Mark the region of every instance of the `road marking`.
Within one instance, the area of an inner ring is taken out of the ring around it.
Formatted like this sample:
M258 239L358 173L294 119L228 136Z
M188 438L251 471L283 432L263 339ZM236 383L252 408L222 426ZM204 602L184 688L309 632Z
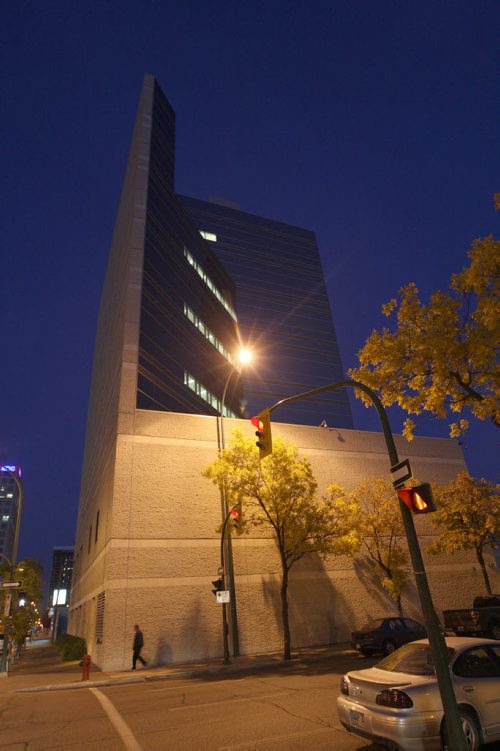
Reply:
M141 747L134 735L127 724L113 704L101 691L95 688L88 689L95 695L124 744L127 751L142 751Z

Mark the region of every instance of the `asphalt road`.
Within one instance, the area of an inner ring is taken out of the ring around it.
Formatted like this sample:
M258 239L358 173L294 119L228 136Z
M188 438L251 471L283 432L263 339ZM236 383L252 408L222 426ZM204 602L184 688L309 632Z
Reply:
M0 696L0 751L41 751L46 749L76 751L200 751L248 749L290 751L309 749L345 751L371 751L377 747L347 733L338 722L335 707L340 675L355 664L360 665L359 658L340 657L334 667L331 661L292 669L274 669L250 676L216 679L163 681L53 692L11 693Z
M349 669L368 667L379 659L365 659L352 653L308 665L300 664L263 669L253 675L181 680L152 680L148 682L31 693L11 692L0 695L0 751L164 751L234 751L246 749L261 751L373 751L379 747L346 732L338 721L335 702L341 675ZM499 743L485 747L485 751L499 751Z

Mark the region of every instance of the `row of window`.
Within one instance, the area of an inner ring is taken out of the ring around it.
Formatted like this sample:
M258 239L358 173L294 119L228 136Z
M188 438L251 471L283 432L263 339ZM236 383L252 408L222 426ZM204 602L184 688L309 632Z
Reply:
M235 311L227 301L221 292L206 273L200 264L196 261L187 248L184 248L184 254L187 260L195 270L217 299L231 316L235 322L237 318Z
M96 544L98 540L99 528L99 520L100 512L98 509L96 517L95 535L94 542ZM88 552L90 553L92 541L92 524L91 524L89 529L88 546Z
M236 365L231 354L226 349L222 343L213 333L194 312L187 304L184 304L184 313L191 322L205 337L228 361L234 368Z
M205 387L186 371L184 373L184 384L215 409L220 415L222 405L220 400ZM228 417L238 417L231 409L224 405L223 417Z

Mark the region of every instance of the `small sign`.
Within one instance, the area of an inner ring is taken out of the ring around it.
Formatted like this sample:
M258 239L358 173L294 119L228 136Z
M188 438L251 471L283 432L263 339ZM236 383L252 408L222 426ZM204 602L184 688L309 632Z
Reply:
M5 581L0 583L0 588L5 589L14 589L22 587L22 582L20 581Z
M226 590L227 591L220 591L216 592L216 599L217 603L221 604L230 602L230 592Z
M410 463L408 459L407 459L391 467L391 472L394 478L393 481L393 486L397 488L403 485L406 481L412 477L412 471Z

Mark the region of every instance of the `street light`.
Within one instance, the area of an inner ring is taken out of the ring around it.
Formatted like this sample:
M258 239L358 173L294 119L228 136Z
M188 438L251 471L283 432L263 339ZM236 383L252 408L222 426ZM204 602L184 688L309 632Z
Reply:
M223 525L221 536L221 566L223 579L225 583L229 580L230 604L230 615L233 655L235 657L239 656L239 640L236 598L234 579L234 569L232 549L232 536L225 537L226 521L229 509L225 485L223 483L220 488L221 498L221 513ZM224 424L224 413L227 390L230 382L235 372L239 376L241 371L235 366L228 374L223 391L218 426L218 430L220 437L219 454L225 449ZM241 348L237 356L238 361L242 367L250 363L252 359L252 351L246 348ZM228 653L227 644L227 618L226 603L223 603L223 625L225 662ZM223 550L224 543L226 547L225 557ZM224 576L226 569L228 577Z
M1 471L7 473L12 476L17 485L18 491L17 516L11 562L2 553L2 557L6 560L9 565L9 581L13 581L18 552L21 520L23 505L23 488L20 479L15 472L3 466ZM5 624L3 644L3 648L0 657L0 676L6 677L8 664L7 659L8 650L7 643L8 629L11 601L11 593L9 590L6 595L6 599L4 612Z

